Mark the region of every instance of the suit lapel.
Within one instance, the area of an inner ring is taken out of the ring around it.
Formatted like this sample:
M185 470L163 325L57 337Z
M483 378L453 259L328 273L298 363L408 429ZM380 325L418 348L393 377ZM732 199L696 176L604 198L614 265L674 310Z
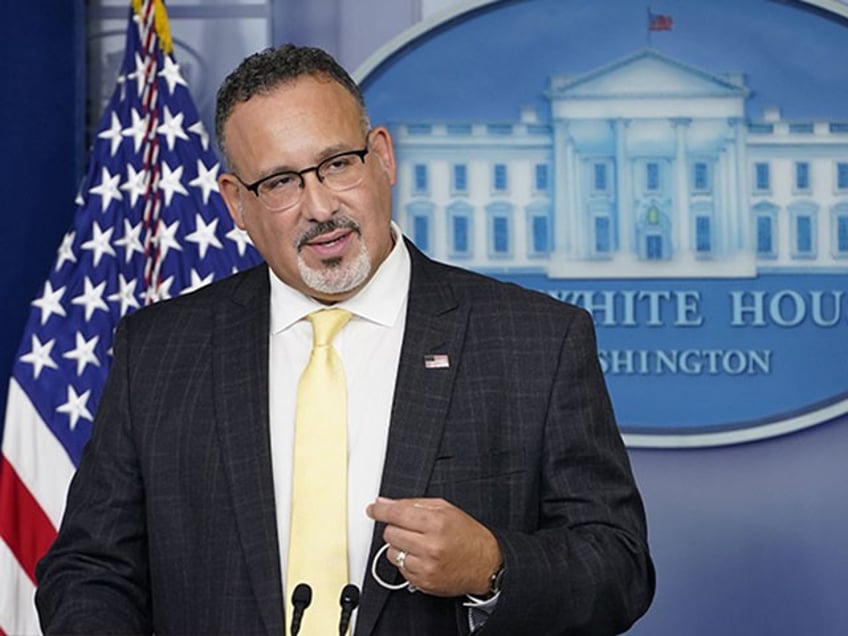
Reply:
M281 581L269 436L268 383L269 310L270 296L267 268L263 266L250 271L242 280L230 297L223 298L217 309L213 346L214 356L213 366L216 421L223 462L226 468L241 546L248 568L250 581L268 634L284 633Z
M396 383L387 448L380 490L381 495L392 498L420 497L425 493L439 446L467 325L468 307L460 307L439 268L407 242L412 261L412 272L405 330ZM370 565L377 551L383 545L382 534L385 525L378 524L374 531L360 609L357 620L357 636L370 635L390 592L376 583L370 573Z

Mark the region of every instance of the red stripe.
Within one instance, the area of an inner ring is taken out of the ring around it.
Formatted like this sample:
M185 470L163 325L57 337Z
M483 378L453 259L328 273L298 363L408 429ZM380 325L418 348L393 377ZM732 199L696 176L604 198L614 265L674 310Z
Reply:
M35 567L37 562L46 552L56 537L57 533L49 518L6 458L0 457L0 536L7 544L31 580L35 584Z

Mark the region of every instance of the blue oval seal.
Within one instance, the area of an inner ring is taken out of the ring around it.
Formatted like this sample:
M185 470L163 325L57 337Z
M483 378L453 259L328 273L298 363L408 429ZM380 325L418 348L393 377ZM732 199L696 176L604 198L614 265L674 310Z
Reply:
M844 96L848 66L832 63L848 45L848 8L822 2L775 3L764 0L667 1L646 11L627 0L587 3L574 0L471 2L413 28L376 53L357 71L374 121L388 123L395 140L399 174L393 215L407 234L430 256L514 282L589 309L598 328L599 354L626 443L634 447L712 446L752 441L795 431L848 414L848 113Z

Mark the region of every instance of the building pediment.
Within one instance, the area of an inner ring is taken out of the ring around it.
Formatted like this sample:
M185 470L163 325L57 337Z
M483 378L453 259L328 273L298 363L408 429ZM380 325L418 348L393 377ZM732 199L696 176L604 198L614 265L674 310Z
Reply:
M741 74L730 74L720 75L707 72L661 54L651 48L628 57L580 75L553 75L550 79L548 95L552 100L615 99L628 98L651 99L662 97L683 98L702 98L706 97L745 98L749 91Z

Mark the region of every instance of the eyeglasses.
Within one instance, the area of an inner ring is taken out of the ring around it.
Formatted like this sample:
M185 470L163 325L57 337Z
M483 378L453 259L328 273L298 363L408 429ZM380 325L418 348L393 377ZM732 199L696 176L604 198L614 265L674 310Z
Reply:
M300 171L283 171L265 177L251 184L246 184L238 175L234 175L244 187L258 197L265 207L272 211L280 211L293 206L300 200L305 184L304 175L313 171L319 182L334 191L344 191L358 186L363 180L365 173L365 156L370 152L367 146L359 150L348 151L330 156L318 164Z

